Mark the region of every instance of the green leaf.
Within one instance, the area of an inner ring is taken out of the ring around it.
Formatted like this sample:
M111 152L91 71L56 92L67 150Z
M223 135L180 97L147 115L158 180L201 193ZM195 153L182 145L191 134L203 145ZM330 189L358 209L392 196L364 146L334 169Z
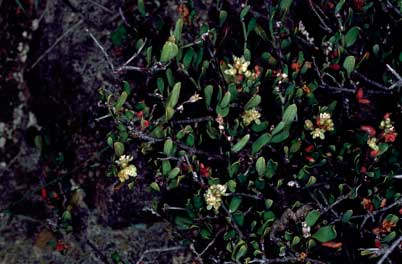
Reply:
M116 156L120 157L120 156L124 154L125 148L123 143L119 142L114 142L114 144L113 144Z
M270 143L272 136L267 133L263 134L252 144L252 155L254 155L258 152L266 145L269 143Z
M225 108L229 105L231 98L231 94L228 90L228 92L226 92L220 103L220 107Z
M336 6L335 9L335 14L339 13L345 3L345 0L340 0Z
M254 95L246 104L244 107L245 110L247 110L255 107L259 105L261 101L261 96L259 95Z
M170 120L174 115L175 111L172 107L166 107L165 112L165 116L166 120Z
M256 169L259 176L263 176L265 174L266 168L266 162L264 157L261 157L257 159L256 165Z
M328 225L330 226L325 226L320 228L317 232L311 236L320 242L327 242L332 240L336 238L337 234L335 229L333 225Z
M342 222L345 223L349 222L349 221L351 218L353 214L353 210L348 210L343 214L342 218Z
M150 184L150 187L153 191L160 192L160 188L158 184L155 182L154 182Z
M162 49L162 51L160 59L161 62L165 63L176 57L178 54L178 47L176 44L176 43L170 41L166 41Z
M286 123L284 124L291 124L293 122L297 115L297 108L296 104L290 104L286 109L283 115L282 121Z
M305 219L306 222L309 227L315 226L313 225L316 223L320 216L320 212L317 210L313 210L309 212Z
M144 0L138 0L137 3L137 5L138 9L142 16L146 16L145 6L144 4Z
M355 57L353 56L350 56L346 57L343 64L343 67L346 71L349 78L350 76L350 75L353 71L355 67Z
M181 87L181 82L179 82L175 84L167 100L167 106L173 108L175 107L178 101L180 93Z
M206 107L209 108L211 103L211 100L213 92L213 86L211 85L207 85L204 89L204 95Z
M115 105L115 108L116 112L119 111L126 101L128 96L127 92L123 91L119 97Z
M176 21L174 33L173 34L177 43L180 43L182 38L183 19L181 18L180 18Z
M273 136L271 142L274 143L279 143L285 140L289 137L289 130L287 129L278 134Z
M346 47L349 47L353 45L356 41L359 34L359 27L355 27L357 26L353 27L346 33L345 38L345 43Z
M231 200L231 201L229 205L229 212L233 213L233 212L237 211L237 210L239 207L242 201L242 198L237 196L234 196Z
M217 105L216 109L216 113L222 116L222 117L226 117L229 113L229 107L225 107L225 108L220 107L220 105Z
M283 121L282 121L272 130L271 134L274 135L278 134L278 133L283 131L281 130L283 130L285 126L285 122Z
M168 179L172 179L176 178L179 174L180 173L180 169L177 167L174 168L170 171L168 175Z
M250 9L250 7L248 4L247 6L243 8L240 14L240 18L242 19L246 16Z
M281 0L280 2L280 6L281 10L289 10L290 7L293 1L294 0Z
M223 10L221 10L219 16L219 26L222 27L222 26L226 20L227 19L227 15L228 15L227 11Z
M235 152L236 153L243 149L246 145L250 138L250 135L248 134L246 135L235 144L232 148L232 152Z
M167 139L164 144L164 153L168 156L172 155L173 153L173 149L174 145L172 140L171 139Z

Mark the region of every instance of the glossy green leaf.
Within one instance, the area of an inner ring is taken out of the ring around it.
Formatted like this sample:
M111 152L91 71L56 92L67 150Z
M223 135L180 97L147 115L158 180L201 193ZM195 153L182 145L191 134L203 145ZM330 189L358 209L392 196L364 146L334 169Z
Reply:
M175 107L178 102L178 101L180 94L181 86L181 82L179 82L175 84L167 100L167 106L173 108Z
M245 110L247 110L255 107L259 105L261 101L261 96L259 95L254 95L246 104L244 107Z
M258 152L265 146L269 143L270 143L272 136L267 133L263 134L252 144L252 155L254 155Z
M231 201L229 205L229 212L233 213L233 212L237 211L237 210L239 207L242 201L242 198L237 196L234 196L231 200Z
M309 212L305 219L306 222L309 227L310 227L314 226L317 221L318 220L320 216L320 212L317 210L313 210Z
M125 148L123 143L119 142L114 142L114 144L113 144L116 156L120 157L120 156L124 154Z
M115 108L116 112L120 110L126 101L128 96L127 92L123 91L119 97L115 105Z
M257 159L256 165L256 169L259 176L263 176L265 174L266 168L266 162L264 157L261 157Z
M176 43L170 41L166 41L162 49L162 51L160 59L161 62L165 63L176 57L178 54L179 49Z
M231 94L230 92L226 92L220 103L220 107L222 108L226 108L229 104L231 99Z
M213 86L211 85L207 85L204 89L204 95L206 107L208 108L210 107L213 91Z
M353 45L356 41L359 34L359 27L355 27L357 26L350 28L348 32L346 33L345 38L345 43L346 47L349 47Z
M355 68L355 57L353 56L350 56L346 57L343 64L343 68L345 69L348 76L352 73Z
M337 234L334 226L332 225L328 225L330 226L325 226L320 228L317 232L311 236L320 242L327 242L332 240L336 238L337 236Z
M292 104L288 106L285 111L282 119L285 124L291 124L295 119L297 115L297 108L296 104Z
M238 152L244 148L248 142L250 138L250 135L248 134L246 135L235 144L232 148L232 152Z

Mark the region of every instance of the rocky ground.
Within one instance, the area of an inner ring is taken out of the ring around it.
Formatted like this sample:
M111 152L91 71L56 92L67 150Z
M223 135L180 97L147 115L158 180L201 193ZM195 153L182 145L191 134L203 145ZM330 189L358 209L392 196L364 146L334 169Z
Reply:
M109 34L124 17L119 9L123 4L119 1L60 0L56 1L0 1L0 201L0 263L135 263L142 257L143 263L190 263L191 255L177 247L171 226L151 211L152 199L143 184L136 186L134 191L124 187L117 190L112 180L106 176L106 167L109 162L105 143L108 121L95 120L103 114L98 105L99 98L97 92L99 88L111 89L120 82L110 73L109 66L102 52L90 37L89 31L107 50L111 49ZM146 182L146 172L139 167L141 182ZM118 52L111 52L111 59L119 61Z

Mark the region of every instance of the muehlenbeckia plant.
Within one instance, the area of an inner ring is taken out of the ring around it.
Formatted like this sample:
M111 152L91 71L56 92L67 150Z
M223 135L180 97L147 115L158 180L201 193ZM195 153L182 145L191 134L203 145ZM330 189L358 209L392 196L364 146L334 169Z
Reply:
M251 71L248 70L248 68L250 64L250 62L245 60L244 56L239 57L235 56L233 56L233 66L232 64L228 64L229 69L225 70L224 73L228 75L234 76L243 75L247 77L250 77L251 75Z
M334 130L334 124L330 113L324 112L325 113L320 113L320 114L316 119L315 126L311 120L305 120L305 129L311 131L310 133L313 139L320 138L318 139L324 140L325 138L325 134L326 132L330 132Z
M207 209L210 210L214 208L217 212L221 206L222 202L222 196L226 196L227 194L226 195L227 185L216 184L210 186L207 191L204 195L204 199L205 199L207 205Z
M244 125L247 126L254 122L258 125L260 122L259 117L260 119L261 115L255 108L251 108L253 109L246 110L243 114L242 116Z
M124 182L128 180L131 177L136 177L137 175L137 168L133 165L129 163L133 160L133 157L129 155L123 155L115 162L119 165L120 169L120 170L117 175L120 181L120 182Z

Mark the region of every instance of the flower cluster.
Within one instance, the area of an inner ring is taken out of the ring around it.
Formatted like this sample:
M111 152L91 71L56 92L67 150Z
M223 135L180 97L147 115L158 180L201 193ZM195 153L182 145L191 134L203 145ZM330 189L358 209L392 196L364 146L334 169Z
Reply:
M133 157L129 155L123 155L115 162L120 166L120 170L117 175L120 181L120 182L124 182L130 178L128 177L133 177L137 176L137 168L133 165L129 163L133 160Z
M396 139L397 133L395 132L395 128L392 123L390 118L390 114L388 112L384 117L380 124L380 129L384 130L383 131L383 135L385 142L394 142Z
M242 116L244 125L248 126L249 125L253 122L256 122L254 123L259 124L260 122L259 117L260 119L261 115L255 108L251 108L253 109L247 110L245 111Z
M376 137L376 133L375 129L369 126L362 126L361 129L367 132L369 135L367 142L367 145L370 147L371 151L370 155L373 157L377 156L379 154L380 150L378 143L382 140L387 143L389 142L393 142L396 140L397 134L390 118L390 114L388 113L386 114L385 114L383 119L381 122L379 127L382 131L382 132L379 137Z
M325 113L320 113L320 114L316 119L316 125L314 126L313 122L310 120L306 120L305 123L305 129L312 131L310 133L313 139L318 138L323 139L321 140L325 139L325 132L334 130L334 124L330 113L324 112Z
M234 61L233 65L229 64L228 65L229 69L225 70L224 73L228 75L234 76L241 75L245 75L247 78L251 76L251 71L248 70L248 66L250 65L250 62L245 60L244 56L240 57L233 56L233 61Z
M314 45L314 38L309 36L309 32L306 29L302 21L299 21L299 23L298 28L301 33L307 40L310 44Z
M226 194L227 186L225 185L217 184L215 185L211 185L208 189L204 196L205 200L207 204L207 209L210 210L213 208L217 211L220 207L222 203L222 196L226 196Z

